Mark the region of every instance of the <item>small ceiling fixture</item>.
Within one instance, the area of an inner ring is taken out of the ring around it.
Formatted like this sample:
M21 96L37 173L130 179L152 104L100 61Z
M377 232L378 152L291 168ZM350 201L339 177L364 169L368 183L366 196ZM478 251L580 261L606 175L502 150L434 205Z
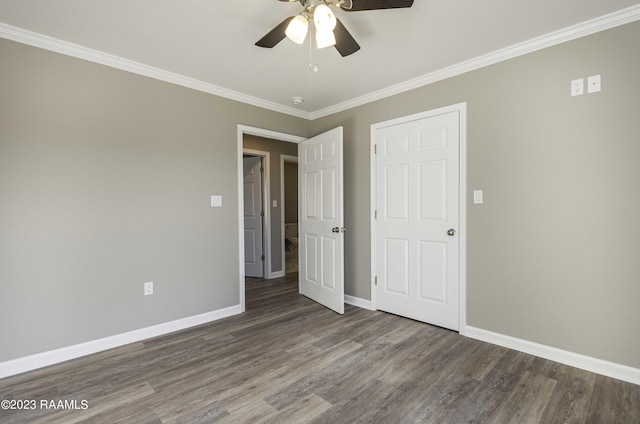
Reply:
M304 98L299 96L292 97L292 103L295 105L299 105L303 103L304 102Z
M302 44L306 38L309 28L309 21L314 23L316 45L318 49L334 46L343 57L354 53L361 48L339 19L338 20L330 7L338 7L346 11L356 11L398 8L407 8L412 6L414 0L278 0L284 2L298 2L305 8L300 14L287 18L254 44L261 47L272 48L286 37L297 44Z

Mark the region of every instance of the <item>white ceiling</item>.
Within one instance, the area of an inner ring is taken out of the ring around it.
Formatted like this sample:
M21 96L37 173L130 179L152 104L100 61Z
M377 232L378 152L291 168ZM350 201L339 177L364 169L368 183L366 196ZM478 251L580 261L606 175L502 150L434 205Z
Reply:
M291 97L302 96L306 101L296 108L303 112L315 112L439 70L476 57L604 15L640 4L639 0L415 0L413 8L376 11L346 12L339 10L335 12L361 46L361 50L343 59L333 47L317 51L313 61L320 68L317 74L309 70L310 45L296 45L286 39L272 49L258 48L254 43L285 18L302 11L301 4L264 0L0 0L0 22L171 72L291 108Z

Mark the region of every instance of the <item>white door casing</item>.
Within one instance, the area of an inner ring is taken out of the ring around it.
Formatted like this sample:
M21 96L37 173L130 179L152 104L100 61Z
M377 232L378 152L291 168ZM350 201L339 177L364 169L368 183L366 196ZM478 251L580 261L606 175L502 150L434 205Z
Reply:
M376 125L372 130L375 146L375 208L377 217L374 222L375 245L374 274L377 279L375 298L378 309L455 330L460 330L460 168L461 111L454 108L444 109Z
M263 221L262 198L262 157L243 157L244 183L244 245L245 275L249 277L264 278L263 253Z
M299 287L300 293L341 314L344 314L344 223L343 200L343 128L339 127L300 143L298 148L300 205L299 240Z

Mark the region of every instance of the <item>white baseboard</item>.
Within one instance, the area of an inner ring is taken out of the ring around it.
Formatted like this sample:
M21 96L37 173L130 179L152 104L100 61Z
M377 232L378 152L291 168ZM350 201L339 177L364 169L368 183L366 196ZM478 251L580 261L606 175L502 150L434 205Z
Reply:
M365 309L371 310L375 310L372 305L372 301L345 294L344 297L344 302L351 305Z
M640 369L603 360L572 352L533 342L509 336L470 326L465 326L463 335L472 338L505 347L578 368L635 384L640 385Z
M283 270L280 271L272 272L267 275L266 279L271 279L280 278L285 276L285 271Z
M32 355L0 363L0 378L3 378L44 367L80 357L158 336L214 321L241 313L240 305L226 308L169 322L83 343Z

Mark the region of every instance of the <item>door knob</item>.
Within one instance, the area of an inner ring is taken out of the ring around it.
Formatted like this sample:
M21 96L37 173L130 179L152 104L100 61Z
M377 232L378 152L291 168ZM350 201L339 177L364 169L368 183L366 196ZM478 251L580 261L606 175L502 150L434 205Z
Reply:
M447 231L447 235L452 236L456 235L455 234L455 230L454 229L450 229Z
M340 228L338 227L333 227L332 230L333 233L338 233L340 232Z

